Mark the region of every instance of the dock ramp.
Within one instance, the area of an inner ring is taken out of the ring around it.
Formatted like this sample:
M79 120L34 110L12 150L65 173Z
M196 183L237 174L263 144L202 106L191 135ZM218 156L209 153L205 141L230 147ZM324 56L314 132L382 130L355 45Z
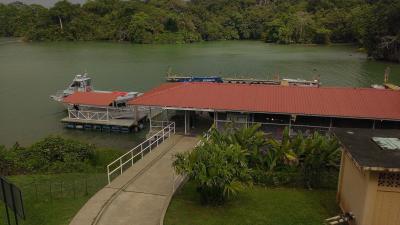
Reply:
M172 165L174 155L180 152L190 151L195 147L199 140L197 137L190 137L173 134L167 139L142 158L134 163L128 162L131 166L114 179L110 179L110 183L91 198L82 208L71 221L70 225L124 225L128 224L133 225L157 225L161 223L165 212L171 198L176 189L182 182L183 178L175 174Z

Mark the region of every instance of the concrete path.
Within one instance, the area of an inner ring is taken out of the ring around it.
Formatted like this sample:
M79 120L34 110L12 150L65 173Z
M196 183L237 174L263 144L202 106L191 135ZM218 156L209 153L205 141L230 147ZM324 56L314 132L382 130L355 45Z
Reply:
M189 151L194 148L199 139L194 137L188 137L177 135L173 135L150 153L136 163L104 188L95 194L82 208L72 220L70 225L158 225L163 217L167 206L173 193L173 187L178 185L182 181L176 177L173 172L172 165L173 156L179 152Z

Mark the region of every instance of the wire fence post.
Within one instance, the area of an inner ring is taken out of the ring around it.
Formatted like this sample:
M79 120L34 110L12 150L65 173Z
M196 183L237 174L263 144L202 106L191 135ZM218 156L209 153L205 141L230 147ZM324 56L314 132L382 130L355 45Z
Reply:
M75 183L75 179L73 182L73 197L75 200L76 196Z
M49 185L50 189L50 201L52 201L52 184L50 181L50 187Z
M38 183L34 182L35 192L35 199L38 200L38 189L37 184Z
M89 195L88 190L87 178L85 178L85 194L86 196Z

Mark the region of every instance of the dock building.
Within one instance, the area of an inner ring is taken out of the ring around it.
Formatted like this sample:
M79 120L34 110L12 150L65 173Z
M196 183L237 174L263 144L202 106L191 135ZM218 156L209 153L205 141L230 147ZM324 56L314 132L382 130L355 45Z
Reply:
M217 83L197 82L184 82L182 83L165 83L128 102L127 105L143 107L150 109L160 109L180 115L185 134L189 134L196 125L197 118L208 118L209 124L213 123L218 129L228 124L247 126L256 123L261 124L263 129L279 136L287 125L292 133L296 132L329 131L335 127L341 127L383 129L400 129L400 91L382 90L369 88L325 87L313 88L293 86L250 84Z

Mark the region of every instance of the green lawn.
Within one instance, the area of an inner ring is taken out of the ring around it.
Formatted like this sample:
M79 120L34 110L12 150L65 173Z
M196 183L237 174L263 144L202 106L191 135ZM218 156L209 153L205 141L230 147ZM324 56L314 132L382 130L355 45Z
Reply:
M72 218L93 194L106 184L106 174L94 174L72 173L70 174L42 175L23 175L8 177L8 179L21 188L23 196L26 215L26 220L21 222L22 225L67 225ZM0 220L5 221L4 207L2 205L1 210Z
M237 198L223 206L202 206L199 202L197 193L193 184L189 182L183 188L173 199L167 213L165 220L165 225L258 225L322 225L324 219L338 214L339 210L335 201L335 190L312 190L285 188L267 188L255 186L240 194Z

